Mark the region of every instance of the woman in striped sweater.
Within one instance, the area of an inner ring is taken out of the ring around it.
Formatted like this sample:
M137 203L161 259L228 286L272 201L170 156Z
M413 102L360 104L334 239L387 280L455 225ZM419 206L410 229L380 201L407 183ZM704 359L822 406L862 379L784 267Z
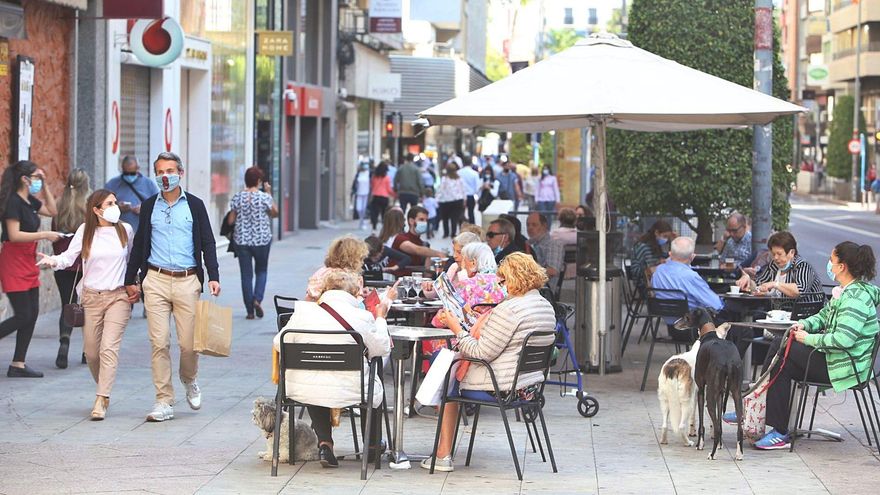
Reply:
M545 271L529 254L516 252L505 257L497 271L498 283L507 289L508 297L492 310L482 326L477 338L462 329L460 322L446 312L442 312L441 322L458 336L458 347L463 357L482 359L489 363L502 393L511 390L521 349L526 336L535 331L554 331L556 322L553 306L538 292L548 279ZM447 404L444 415L437 455L435 470L447 472L453 471L451 452L453 437L458 415L458 403ZM491 394L494 389L488 367L472 362L460 384L461 394L466 397L492 400ZM520 375L515 387L518 395L527 397L544 378L540 370ZM546 345L554 339L549 336L549 341L537 338L530 342L535 345ZM430 469L432 463L430 458L421 463L423 468Z
M771 235L767 243L773 261L759 272L753 281L746 273L736 283L744 290L760 293L768 293L775 296L796 298L805 293L818 293L822 291L821 283L813 267L805 260L799 256L797 249L797 242L791 233L783 231Z
M832 384L835 391L840 392L870 378L871 360L875 337L879 331L876 308L880 301L880 290L870 282L876 275L876 262L871 246L846 242L836 245L826 267L829 277L841 286L840 295L827 304L819 313L796 323L792 331L793 341L786 362L767 394L766 424L773 428L754 445L759 449L768 450L790 448L790 438L788 430L791 381L803 379L805 372L808 380ZM845 349L854 359L858 377L854 371L847 353L829 348ZM819 349L811 357L807 370L807 359L814 347ZM777 350L781 339L775 339Z

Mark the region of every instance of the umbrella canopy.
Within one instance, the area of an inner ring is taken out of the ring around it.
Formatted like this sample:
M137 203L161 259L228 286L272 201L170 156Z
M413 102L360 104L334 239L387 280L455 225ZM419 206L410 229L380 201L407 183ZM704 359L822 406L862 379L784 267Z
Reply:
M682 131L769 124L777 116L802 112L804 108L688 67L638 48L614 35L605 34L593 36L558 54L483 88L432 107L420 113L431 125L494 128L510 131L531 132L587 127L601 118L610 127L640 131Z

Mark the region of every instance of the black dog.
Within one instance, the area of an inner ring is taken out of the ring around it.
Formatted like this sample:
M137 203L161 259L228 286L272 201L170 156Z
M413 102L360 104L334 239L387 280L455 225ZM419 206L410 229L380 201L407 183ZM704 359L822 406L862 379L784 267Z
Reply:
M675 324L676 328L698 328L701 344L696 359L694 380L697 387L697 405L699 412L699 420L697 450L704 450L704 404L708 401L708 408L714 431L713 440L713 448L707 459L714 460L717 449L721 444L722 434L721 430L722 418L728 396L733 395L737 421L737 448L735 460L743 460L743 432L742 428L743 408L741 388L742 374L742 362L736 345L718 335L713 319L713 311L705 308L696 308L688 313Z

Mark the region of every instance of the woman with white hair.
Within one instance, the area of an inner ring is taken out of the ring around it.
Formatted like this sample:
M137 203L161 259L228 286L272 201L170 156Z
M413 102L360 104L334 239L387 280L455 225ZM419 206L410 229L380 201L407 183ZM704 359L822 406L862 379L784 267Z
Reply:
M486 243L470 243L462 249L462 270L468 277L459 280L456 285L456 290L468 306L472 308L479 304L498 304L503 300L506 294L502 286L498 283L497 266L492 249ZM445 327L436 315L432 322L435 327Z
M445 272L450 281L456 288L459 281L468 278L467 271L462 268L462 251L465 246L474 243L480 243L481 239L478 235L471 232L462 232L453 239L453 252L451 258L447 260L448 266ZM433 288L433 282L429 280L422 283L422 290L426 298L431 299L437 298L437 295Z

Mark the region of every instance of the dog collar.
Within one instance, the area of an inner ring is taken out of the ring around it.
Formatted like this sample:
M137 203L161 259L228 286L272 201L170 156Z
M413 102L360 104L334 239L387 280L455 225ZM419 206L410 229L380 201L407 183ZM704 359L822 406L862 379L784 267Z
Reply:
M711 331L699 337L701 344L708 342L706 341L715 340L720 340L720 338L715 331Z

